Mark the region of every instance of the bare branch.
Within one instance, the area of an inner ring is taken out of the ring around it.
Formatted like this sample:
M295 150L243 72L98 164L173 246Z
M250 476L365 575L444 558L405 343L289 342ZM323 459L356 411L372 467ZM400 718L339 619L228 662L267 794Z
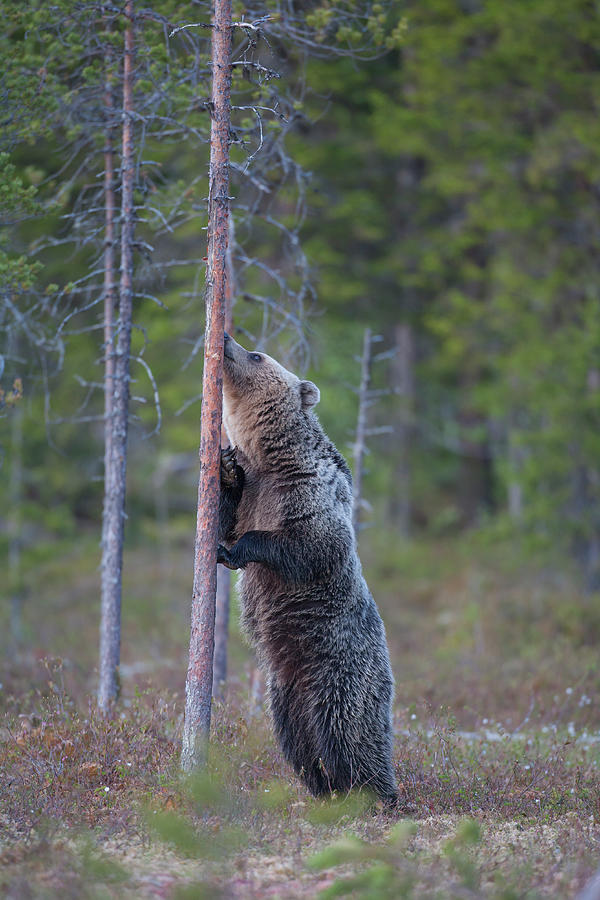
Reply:
M153 390L154 401L157 417L157 422L154 429L143 437L143 439L147 439L160 431L162 420L162 415L158 389L154 376L149 366L141 355L132 356L132 360L140 364L145 370L147 374Z

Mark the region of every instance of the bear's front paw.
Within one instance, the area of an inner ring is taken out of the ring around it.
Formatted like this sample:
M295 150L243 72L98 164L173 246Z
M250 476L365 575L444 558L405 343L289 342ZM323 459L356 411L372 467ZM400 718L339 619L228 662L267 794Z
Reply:
M221 456L220 479L222 485L228 487L232 488L236 486L238 481L237 470L237 448L229 447L221 450Z
M232 556L230 552L227 548L219 544L217 554L217 562L225 566L230 569L234 570L239 567L234 563Z

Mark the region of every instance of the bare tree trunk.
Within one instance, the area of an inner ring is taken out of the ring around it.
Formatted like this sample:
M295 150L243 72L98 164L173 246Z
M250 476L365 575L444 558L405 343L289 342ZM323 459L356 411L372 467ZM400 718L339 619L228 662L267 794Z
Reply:
M359 397L356 433L353 451L353 524L356 533L360 522L360 508L362 496L362 488L363 468L365 451L366 425L366 418L371 368L371 353L372 347L371 328L365 328L363 343L363 350L361 360L361 380L359 390Z
M209 212L205 345L201 421L200 464L189 658L186 686L186 700L181 765L186 772L205 762L210 728L214 641L221 443L223 358L229 205L229 158L232 22L231 0L214 0L212 38L212 85L210 159L208 208Z
M508 494L508 510L509 516L513 522L518 523L522 521L523 517L523 490L522 485L518 477L518 473L522 469L524 460L524 449L514 444L513 434L509 431L508 438L508 461L510 473L507 492Z
M231 573L227 567L219 565L217 571L216 605L215 626L215 643L213 667L213 684L212 691L213 697L219 699L223 696L227 675L228 638L230 613ZM235 276L232 256L234 241L234 221L232 216L229 216L229 232L226 259L225 323L225 330L231 334L233 330L233 317L232 310L235 291ZM229 442L224 427L222 427L221 441L222 447L227 447Z
M411 452L415 398L414 379L414 336L412 326L405 321L396 326L395 332L396 354L394 358L392 374L394 395L398 398L399 409L395 432L397 439L397 461L395 475L395 484L390 509L392 520L402 536L408 537L411 529Z
M108 548L109 499L113 477L112 466L113 399L114 387L114 313L116 289L115 264L115 194L114 171L114 131L112 126L114 106L113 94L107 71L104 97L106 121L105 129L104 170L105 235L104 244L104 493L102 535L103 556ZM109 623L104 621L104 610L109 608L102 605L101 634L109 630ZM109 59L108 54L106 60L108 65ZM104 573L104 558L102 569ZM106 694L110 694L109 687Z
M109 72L107 72L104 98L106 119L104 157L104 192L105 214L104 269L104 400L105 404L104 421L104 442L105 446L104 461L105 495L107 485L110 481L110 468L112 456L112 401L114 389L114 311L116 295L115 260L115 195L114 172L114 132L113 125L114 105L113 94ZM106 61L108 67L110 57L107 52Z
M22 641L22 588L21 555L22 528L21 513L23 470L22 462L23 442L23 413L22 404L18 403L11 414L11 458L9 496L9 507L10 511L8 523L9 535L8 568L8 581L10 600L10 622L11 652L17 657Z
M121 262L119 293L119 316L116 347L112 377L114 388L112 395L109 475L105 490L105 518L102 566L102 597L100 651L100 672L98 702L101 710L106 714L119 693L118 669L120 660L122 566L126 488L127 448L133 284L134 200L134 133L133 110L134 60L134 0L127 0L125 7L126 25L124 37L123 102L123 119L121 169Z

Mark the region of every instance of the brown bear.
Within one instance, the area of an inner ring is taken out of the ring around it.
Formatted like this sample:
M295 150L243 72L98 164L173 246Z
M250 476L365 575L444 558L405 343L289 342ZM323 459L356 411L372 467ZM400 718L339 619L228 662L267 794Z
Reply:
M392 721L393 682L383 623L362 574L352 521L352 479L347 463L323 431L313 410L321 395L313 382L301 380L265 353L249 352L226 334L224 352L224 423L233 448L222 452L219 562L233 569L242 569L241 586L242 619L264 670L274 728L284 755L314 796L365 785L391 806L397 802L397 789L392 764Z

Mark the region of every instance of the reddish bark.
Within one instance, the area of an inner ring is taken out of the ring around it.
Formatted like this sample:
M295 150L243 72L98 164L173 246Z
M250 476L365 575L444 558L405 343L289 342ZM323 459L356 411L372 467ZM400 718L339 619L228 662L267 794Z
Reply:
M204 762L210 728L217 569L216 561L219 511L223 360L229 205L229 152L232 26L231 0L214 0L212 38L212 83L210 159L208 208L209 212L206 317L200 452L200 468L194 565L189 662L186 684L186 703L181 764L186 772Z
M134 133L133 110L134 60L134 0L126 0L125 9L127 23L124 36L123 103L123 120L121 166L121 272L119 288L119 317L114 362L111 422L109 480L106 486L104 540L102 566L102 594L98 707L104 712L108 712L119 691L118 669L120 660L122 566L125 508L128 420L133 287L134 197Z

